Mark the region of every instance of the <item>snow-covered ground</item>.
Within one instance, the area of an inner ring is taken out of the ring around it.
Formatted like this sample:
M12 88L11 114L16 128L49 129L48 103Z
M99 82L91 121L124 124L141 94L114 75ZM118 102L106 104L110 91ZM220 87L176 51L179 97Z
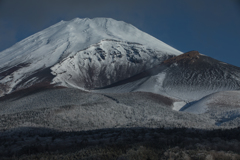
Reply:
M196 115L184 112L179 112L172 109L180 104L179 102L174 99L151 93L141 92L110 94L104 94L85 92L75 89L50 89L52 90L47 90L23 97L17 97L4 101L0 101L0 119L2 119L0 129L7 129L7 130L19 127L42 127L60 130L87 130L107 128L130 127L180 127L208 128L217 127L214 120L209 119L204 115Z
M176 111L180 111L186 104L186 102L182 101L177 102L179 101L177 101L173 103L173 108L172 109Z
M223 92L218 92L207 96L201 99L187 104L180 109L180 111L190 113L196 114L209 115L211 119L215 119L216 121L216 125L220 125L225 126L234 125L238 126L240 123L239 124L240 116L240 91L221 91Z
M0 101L0 119L2 119L0 129L9 129L19 127L43 127L60 130L87 130L107 128L130 127L171 127L208 128L216 128L220 127L227 128L232 128L240 126L240 112L239 99L234 99L239 96L239 91L224 92L216 93L186 107L185 102L156 94L144 92L118 93L108 93L102 94L98 93L84 92L77 89L65 89L54 89L42 91L37 93L22 97L17 96L17 97L2 101ZM234 98L229 98L232 94ZM224 99L228 99L228 101L224 101Z
M207 96L199 100L192 103L184 108L181 109L182 111L192 113L201 114L207 112L208 110L215 109L219 109L223 108L228 109L237 108L235 109L240 109L240 91L221 91L223 92L218 92Z

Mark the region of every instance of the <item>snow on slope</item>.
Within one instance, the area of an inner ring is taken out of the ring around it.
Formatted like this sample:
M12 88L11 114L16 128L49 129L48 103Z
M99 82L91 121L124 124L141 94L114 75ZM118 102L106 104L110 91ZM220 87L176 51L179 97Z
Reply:
M239 110L240 108L240 91L221 91L223 92L218 92L205 97L187 106L182 108L181 111L198 114L201 114L206 112L212 108L221 108L230 109L234 108Z
M174 97L187 102L192 101L198 100L203 97L210 94L220 91L229 90L235 90L240 89L240 68L233 66L229 64L225 64L210 57L203 55L196 51L191 51L184 54L172 58L165 61L163 65L167 67L164 71L162 71L158 74L150 77L138 90L142 91L146 91L151 90L152 92L162 94L167 96ZM149 88L152 87L152 89Z
M198 100L210 94L221 91L232 90L236 90L240 89L240 68L233 66L229 64L225 64L210 57L205 56L200 54L196 51L192 51L169 59L165 61L160 65L154 67L144 72L125 80L120 83L114 85L114 87L106 87L103 89L96 92L110 92L119 91L124 92L139 91L150 92L159 94L177 99L181 101L189 102Z
M160 51L153 50L144 45L137 43L117 41L115 40L103 40L96 44L92 45L85 50L79 51L73 56L71 56L58 63L51 68L53 74L57 76L53 79L53 83L68 87L71 86L75 86L83 88L90 89L102 87L109 85L120 80L128 78L134 75L159 64L164 60L169 58L170 56L164 52Z
M180 109L180 111L188 113L191 113L200 115L204 115L215 121L215 125L219 126L223 126L227 127L232 125L236 126L240 126L240 92L239 90L237 91L224 91L215 93L207 96L197 101L187 104Z
M67 57L73 56L76 54L92 45L99 43L103 40L109 39L124 42L132 42L141 44L153 50L161 51L161 53L172 55L178 55L182 53L177 50L157 39L139 30L135 27L127 23L121 21L117 21L109 18L81 19L77 18L70 21L62 21L23 40L8 49L0 52L0 84L4 89L1 90L2 94L10 93L14 87L29 76L38 71L52 66Z

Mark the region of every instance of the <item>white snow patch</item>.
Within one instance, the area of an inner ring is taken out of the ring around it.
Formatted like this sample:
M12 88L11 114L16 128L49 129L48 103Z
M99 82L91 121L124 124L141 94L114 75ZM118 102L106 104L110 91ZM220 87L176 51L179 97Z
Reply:
M212 107L216 109L218 107L222 108L223 107L229 108L232 107L236 108L240 108L240 91L224 91L220 92L214 93L203 98L195 102L191 102L193 103L191 104L181 111L198 114L200 114L204 113L209 110L209 107Z
M186 106L186 102L182 101L178 101L180 102L174 102L173 104L173 108L172 109L176 111L179 111L185 104Z
M205 113L208 109L208 106L207 106L205 101L201 101L201 100L191 105L182 111L184 111L185 112L197 114L201 114Z
M158 74L149 78L149 79L136 89L135 91L141 91L150 92L154 93L161 94L164 92L162 87L163 85L164 80L166 76L166 73L162 72Z

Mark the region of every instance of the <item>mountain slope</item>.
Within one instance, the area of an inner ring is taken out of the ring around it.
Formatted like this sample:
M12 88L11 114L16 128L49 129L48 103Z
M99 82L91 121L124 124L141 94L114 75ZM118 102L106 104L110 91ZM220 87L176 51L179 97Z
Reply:
M98 92L112 92L116 91L120 92L141 91L151 92L161 94L167 96L176 98L188 102L197 100L205 96L219 91L230 90L235 90L240 89L240 68L218 61L210 57L203 55L196 51L192 51L169 59L165 61L161 64L130 78L114 84L101 90L98 90Z
M93 89L99 87L103 87L119 81L130 77L134 75L159 64L164 60L169 58L173 56L160 51L153 50L144 45L137 43L117 41L115 40L102 40L102 41L84 50L78 52L73 56L68 57L61 62L51 67L52 73L54 75L56 75L53 80L53 82L61 85L62 86L70 87L72 86L79 87L87 89Z
M4 51L0 52L0 83L1 87L0 94L3 95L13 91L28 87L32 85L43 81L37 74L41 72L47 73L47 83L52 83L52 71L55 75L59 75L60 70L56 69L59 65L56 63L63 63L64 59L68 61L72 56L80 56L98 64L92 64L91 66L100 66L98 60L94 60L98 57L103 58L103 56L98 49L104 50L107 55L115 52L119 53L118 44L122 45L123 52L120 51L123 57L128 53L129 62L134 63L138 61L152 63L154 64L146 65L150 67L158 62L153 63L154 59L158 59L160 62L171 56L178 55L182 53L159 40L139 30L135 27L122 21L118 21L108 18L82 19L77 18L70 21L62 21L25 39ZM140 69L135 71L139 66L128 65L128 69L133 70L127 77L120 77L121 80L146 69L145 64L141 64ZM76 85L75 81L66 82L66 78L61 77L62 82L57 78L55 78L53 83L61 83L65 86L66 83ZM95 78L90 75L84 75L74 76L74 71L70 70L69 74L75 78L90 76L90 80ZM117 64L120 64L122 60L126 63L125 59L117 58L112 58L111 63L117 61ZM86 83L82 84L78 84L77 87L82 87L91 88L92 84ZM115 82L118 78L113 78L115 79L96 86L101 86ZM95 46L100 45L96 51L88 50ZM141 53L135 52L136 49L144 50ZM83 53L90 54L88 57L86 55L82 55ZM55 65L50 72L49 68ZM139 53L144 59L138 57ZM87 69L84 65L79 67ZM87 71L82 74L89 73ZM164 59L159 59L160 56ZM64 72L68 72L66 69ZM106 66L101 67L105 68Z
M217 109L219 112L221 108L226 110L227 109L237 109L239 112L240 104L240 91L221 91L223 92L218 92L207 96L182 108L180 111L199 114L204 113L210 110L215 110L215 113ZM239 114L240 116L240 113Z

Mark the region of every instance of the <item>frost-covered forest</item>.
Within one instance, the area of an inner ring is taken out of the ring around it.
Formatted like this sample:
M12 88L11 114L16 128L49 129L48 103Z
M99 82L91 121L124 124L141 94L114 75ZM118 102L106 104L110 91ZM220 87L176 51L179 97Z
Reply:
M60 152L64 152L61 156L72 159L72 156L87 158L91 155L106 157L101 159L116 159L120 157L127 159L132 156L143 156L139 153L144 152L153 159L160 156L165 158L177 156L194 158L194 153L202 152L202 157L223 155L227 157L238 157L239 150L239 116L239 110L237 106L228 108L220 107L210 107L205 113L197 114L174 110L175 105L180 101L153 93L141 92L119 93L98 93L86 92L76 89L65 89L53 89L45 90L32 94L1 99L0 104L0 127L1 131L0 136L1 141L0 148L0 154L7 157L13 155L19 158L25 159L35 159L30 155L40 156L44 156L49 159L60 156ZM175 156L175 152L179 154Z
M239 122L238 113L239 113L238 108L226 110L220 108L219 111L210 111L204 114L194 114L173 110L174 105L177 100L151 93L138 92L115 94L101 94L81 91L76 89L51 89L34 94L22 97L17 97L7 100L1 101L0 114L1 119L0 128L2 130L7 130L18 127L42 127L64 131L77 131L97 129L107 128L130 127L149 127L153 128L160 127L176 127L201 128L205 129L216 128L233 128L237 126ZM224 117L227 119L226 111L227 112L237 115L229 121L223 121Z

